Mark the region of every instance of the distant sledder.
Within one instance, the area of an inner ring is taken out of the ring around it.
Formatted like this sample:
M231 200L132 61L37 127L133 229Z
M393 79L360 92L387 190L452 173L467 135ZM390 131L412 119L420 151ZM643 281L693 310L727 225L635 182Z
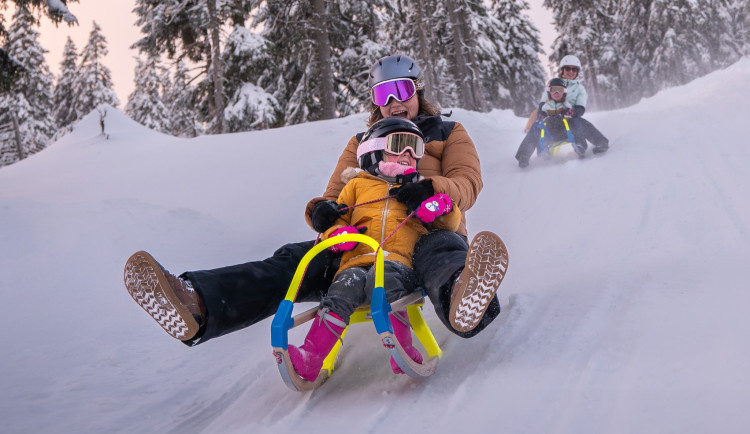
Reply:
M543 158L549 158L558 154L563 146L570 145L580 157L586 150L577 145L571 130L569 121L573 116L573 110L566 98L567 89L564 80L555 77L548 83L547 90L548 99L538 112L537 120L534 126L539 130L539 143L536 154Z
M607 151L609 147L608 139L604 136L588 121L582 117L584 113L587 99L587 94L578 77L581 66L580 60L576 56L567 55L560 62L560 77L550 80L538 108L531 116L526 128L527 133L516 154L516 158L520 168L527 167L531 156L536 148L539 154L543 156L555 155L559 150L560 146L570 143L575 152L579 157L584 158L587 147L587 140L593 142L593 154L599 154Z

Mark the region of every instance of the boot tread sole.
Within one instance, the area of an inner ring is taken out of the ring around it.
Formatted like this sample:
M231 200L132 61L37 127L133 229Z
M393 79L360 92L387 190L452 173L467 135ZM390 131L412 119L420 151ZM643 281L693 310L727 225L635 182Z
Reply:
M454 293L452 297L449 319L452 326L457 330L463 332L473 330L479 323L491 301L495 295L507 271L508 265L508 256L507 249L500 237L491 232L484 231L477 234L472 241L467 255L466 264L454 287Z
M179 300L168 282L161 266L150 254L144 251L138 251L127 260L124 271L124 282L128 292L132 297L169 335L179 340L187 340L193 337L198 333L199 325L191 313Z

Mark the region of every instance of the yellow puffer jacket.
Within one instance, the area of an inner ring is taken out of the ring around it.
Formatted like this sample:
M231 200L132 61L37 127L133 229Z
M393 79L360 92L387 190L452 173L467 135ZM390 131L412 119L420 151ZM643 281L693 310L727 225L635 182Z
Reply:
M474 144L463 125L457 122L445 138L435 129L422 130L428 138L425 144L425 154L419 164L419 174L432 181L435 193L444 193L449 195L454 204L458 206L464 213L473 206L483 186L479 158ZM317 201L328 200L335 200L344 185L340 175L346 168L359 166L356 154L359 143L356 136L351 138L346 147L339 158L336 168L330 178L323 196L310 200L305 210L305 219L312 228L311 213L312 209ZM461 223L456 231L465 236L467 235L465 220L463 217Z
M407 218L406 205L391 198L355 207L337 221L334 226L324 233L324 239L328 238L331 232L343 226L367 227L365 234L381 243ZM428 231L427 227L414 215L388 239L383 246L384 259L399 262L411 268L413 248L419 237ZM336 201L350 206L388 197L389 189L397 186L363 171L345 185ZM354 250L344 252L338 272L351 267L372 265L375 260L375 253L370 246L360 242ZM454 204L452 212L437 218L429 227L456 231L461 221L461 210Z

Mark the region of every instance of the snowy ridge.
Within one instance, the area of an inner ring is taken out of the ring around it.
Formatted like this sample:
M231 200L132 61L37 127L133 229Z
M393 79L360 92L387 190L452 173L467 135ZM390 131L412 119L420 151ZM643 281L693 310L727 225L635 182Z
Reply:
M144 248L172 272L213 268L266 257L284 243L314 237L301 219L306 201L322 192L341 149L353 134L363 130L365 115L258 132L180 139L148 131L113 109L106 118L109 141L100 136L98 114L93 112L57 143L23 161L0 169L0 304L4 306L0 387L0 432L252 432L296 433L311 426L329 433L410 431L417 432L535 433L746 432L750 419L745 407L750 398L750 319L746 264L750 254L750 177L743 90L750 81L750 59L746 58L731 67L657 95L630 108L586 115L612 142L605 156L545 162L534 159L525 171L513 159L525 120L501 110L483 114L454 109L452 119L464 123L480 153L485 186L475 206L467 212L470 234L489 229L501 235L512 259L499 292L503 313L489 328L473 339L460 339L443 329L428 304L423 312L445 354L434 375L423 382L392 374L376 332L363 324L349 331L335 374L318 390L303 394L289 392L280 379L270 348L270 320L190 349L170 337L135 303L122 285L123 267L129 255ZM306 332L304 326L290 332L290 342L300 341Z

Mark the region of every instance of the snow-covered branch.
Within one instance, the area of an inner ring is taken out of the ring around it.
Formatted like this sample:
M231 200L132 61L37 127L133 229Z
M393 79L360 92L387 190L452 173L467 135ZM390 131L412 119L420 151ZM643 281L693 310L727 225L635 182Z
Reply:
M69 24L78 23L77 18L71 13L63 2L59 0L47 0L48 10L50 15L63 17L61 18Z

